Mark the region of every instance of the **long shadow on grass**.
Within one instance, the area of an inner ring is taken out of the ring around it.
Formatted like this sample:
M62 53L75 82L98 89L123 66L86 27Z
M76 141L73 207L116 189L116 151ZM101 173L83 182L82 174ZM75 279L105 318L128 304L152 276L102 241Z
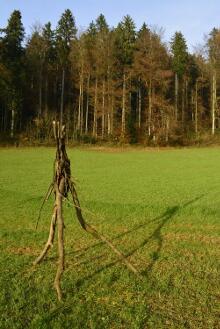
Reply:
M205 196L201 195L187 202L182 205L177 205L172 207L168 207L167 209L161 216L157 217L151 221L134 227L130 230L119 235L114 238L115 239L125 236L147 226L151 223L157 224L157 226L153 233L141 242L137 247L133 248L130 252L126 253L126 257L132 256L135 253L140 249L147 245L151 240L157 240L157 247L155 252L153 253L152 260L145 270L140 273L144 276L147 276L152 271L153 267L160 257L161 252L163 245L163 239L162 230L166 225L178 212L199 200ZM91 274L77 281L77 286L81 286L85 281L90 279L94 276L107 269L111 267L119 262L119 259L106 265L100 268ZM94 245L93 247L102 244L100 243ZM91 247L85 248L87 251Z

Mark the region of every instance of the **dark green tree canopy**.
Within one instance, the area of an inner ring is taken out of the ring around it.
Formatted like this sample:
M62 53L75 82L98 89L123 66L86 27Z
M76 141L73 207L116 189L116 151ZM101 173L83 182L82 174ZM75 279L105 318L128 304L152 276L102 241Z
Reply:
M6 28L1 31L4 32L4 36L2 39L4 50L3 54L4 60L7 64L7 65L12 67L13 66L19 61L23 54L23 49L22 42L24 38L24 29L21 18L22 19L20 11L16 10L11 14L11 15L8 21L8 24Z
M44 25L42 32L42 36L44 45L45 55L46 60L50 63L51 62L55 59L55 32L52 30L50 21L48 23Z
M102 14L100 14L96 20L96 27L98 32L108 32L109 28L106 20L104 15Z
M188 56L188 52L186 42L184 37L182 33L180 32L176 32L171 41L171 52L173 57L172 62L173 71L178 74L179 77L182 77L185 72L187 63Z
M75 24L75 20L72 13L68 8L62 15L58 23L56 31L56 42L58 55L61 65L64 66L67 64L70 50L71 41L72 41L77 38L76 37L77 29Z
M118 25L115 31L116 35L115 41L116 47L116 55L118 58L120 63L125 66L127 65L131 65L133 58L134 49L135 45L136 33L135 28L135 24L132 18L128 15L123 18L123 19Z

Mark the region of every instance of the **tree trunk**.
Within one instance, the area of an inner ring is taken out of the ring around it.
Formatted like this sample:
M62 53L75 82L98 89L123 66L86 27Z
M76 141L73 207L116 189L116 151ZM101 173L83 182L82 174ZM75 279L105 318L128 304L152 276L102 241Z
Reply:
M89 105L89 96L90 80L90 74L88 75L87 84L87 93L86 106L86 110L85 125L85 133L88 134L88 121Z
M215 123L216 107L216 73L214 70L212 78L212 135L216 134L215 133Z
M166 119L166 141L168 144L169 138L169 117L167 114Z
M80 75L80 83L79 88L80 88L79 92L78 111L77 126L77 130L78 132L80 131L81 123L81 110L82 100L81 102L82 96L82 78Z
M84 120L84 78L82 75L82 79L81 94L81 109L80 124L80 130L81 136L83 132Z
M188 79L186 79L185 84L185 108L187 112L188 110Z
M94 103L94 110L93 125L93 136L96 137L97 137L97 97L98 81L96 77L95 84L95 88Z
M152 82L150 79L149 83L148 92L148 134L149 138L151 136L152 116Z
M178 92L179 86L178 88L179 83L178 79L178 75L179 74L175 73L175 119L177 122L178 118Z
M198 80L196 80L195 89L195 133L197 137L198 131Z
M15 119L15 112L14 105L11 110L11 132L10 135L12 139L14 137L14 133Z
M102 95L102 139L104 138L105 130L105 80L103 80L103 84Z
M182 103L181 112L181 116L182 126L184 127L185 111L185 84L184 86L185 81L183 81L182 84Z
M108 137L111 133L111 118L110 111L111 113L110 107L111 109L110 105L111 101L110 92L110 88L109 73L108 75L107 88L108 100L107 115L107 129Z
M125 116L126 112L126 81L125 72L123 75L123 86L122 103L122 110L121 127L121 137L124 138L125 136L125 129L126 125L125 121L126 119L126 114Z
M138 127L140 130L141 126L141 105L142 101L141 96L141 89L139 86L138 95Z
M42 69L40 69L39 80L39 105L38 114L38 118L39 120L42 114Z
M46 112L44 113L46 118L47 118L48 114L48 76L47 74L45 81L45 109L44 111Z
M110 113L111 119L110 134L113 135L114 127L114 96L112 92L111 105L111 115Z
M65 70L63 67L62 74L62 82L61 97L60 112L60 125L62 128L63 123L63 119L64 105L64 100L65 84Z

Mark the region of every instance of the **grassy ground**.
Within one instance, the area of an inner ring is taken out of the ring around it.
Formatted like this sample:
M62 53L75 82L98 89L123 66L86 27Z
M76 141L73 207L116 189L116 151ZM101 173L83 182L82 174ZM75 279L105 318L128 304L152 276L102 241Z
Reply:
M155 151L100 152L84 150L68 150L72 165L72 173L76 180L78 192L87 220L112 239L116 244L143 273L143 281L133 276L106 246L99 243L82 231L77 222L72 208L65 205L66 269L62 282L64 297L62 304L57 302L53 284L56 268L57 255L56 244L44 263L34 268L30 265L42 248L47 238L53 200L46 204L38 230L35 230L35 224L42 199L51 180L54 150L45 148L0 150L0 317L0 328L43 328L47 329L66 328L156 328L220 328L220 250L220 149L202 149Z

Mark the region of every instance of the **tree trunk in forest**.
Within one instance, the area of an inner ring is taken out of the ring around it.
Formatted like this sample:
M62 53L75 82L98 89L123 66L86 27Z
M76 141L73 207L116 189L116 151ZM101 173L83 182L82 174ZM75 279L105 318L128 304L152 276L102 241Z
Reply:
M97 97L98 81L96 77L95 84L95 88L94 103L94 110L93 125L93 136L97 138Z
M196 80L195 89L195 133L197 137L198 131L198 80Z
M79 92L78 111L77 126L77 130L79 133L81 126L81 114L82 108L81 110L82 102L82 76L80 76L80 83L79 88L80 88Z
M123 77L123 84L122 101L122 109L121 126L121 136L123 140L125 136L125 132L126 122L125 124L126 117L125 112L126 114L126 77L124 72Z
M182 101L181 112L181 116L182 126L184 127L185 111L185 84L184 86L185 82L183 79L182 84Z
M70 117L70 104L68 104L67 111L67 117L66 132L66 136L67 144L69 143L70 129L70 120L71 122Z
M89 96L90 80L90 75L89 73L87 80L87 94L86 105L86 109L85 124L85 133L88 134L88 121L89 105Z
M179 74L175 73L175 119L177 122L178 118L178 90L179 86L178 88L179 83L178 79L178 75Z
M80 124L80 133L82 136L83 131L84 121L84 77L82 76L81 94L81 109Z
M111 121L110 130L110 134L113 135L114 127L114 96L112 91L111 104L111 114L110 112Z
M189 105L188 100L188 79L186 79L185 82L185 110L188 111L188 103Z
M105 80L103 80L103 84L102 95L102 139L104 138L105 130Z
M142 101L141 96L141 89L139 86L138 95L138 127L140 130L141 126L141 105Z
M14 137L14 133L15 119L15 111L14 106L13 104L11 111L11 130L10 135L12 139Z
M216 107L216 73L214 70L212 78L212 135L216 134L215 133L215 123Z
M108 76L107 87L108 102L107 113L107 131L108 137L111 133L111 118L110 111L111 113L110 106L111 101L110 92L110 85L109 78Z
M46 76L45 83L45 108L44 112L45 112L44 114L47 119L48 113L48 76Z
M38 114L38 118L39 120L42 114L42 70L40 70L39 83L39 103Z
M148 126L147 124L148 131L148 135L150 138L152 131L151 132L152 121L151 123L152 119L152 82L150 79L149 83L148 92Z
M64 104L64 99L65 83L65 68L63 68L62 73L62 82L61 97L60 112L60 124L62 128L63 120Z
M166 119L166 141L168 144L169 138L169 117L167 114Z

